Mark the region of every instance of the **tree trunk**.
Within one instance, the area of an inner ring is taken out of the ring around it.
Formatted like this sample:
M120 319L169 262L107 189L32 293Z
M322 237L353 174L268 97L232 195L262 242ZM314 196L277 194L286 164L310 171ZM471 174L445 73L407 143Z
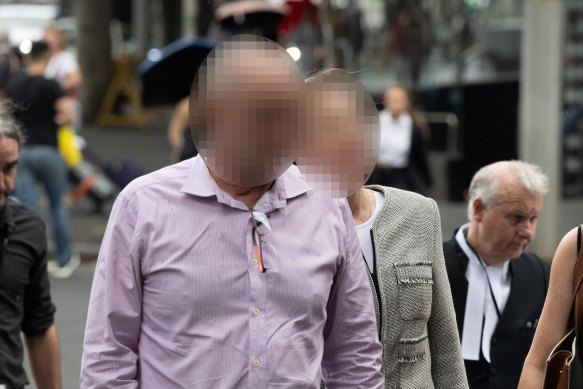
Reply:
M78 0L78 57L84 80L81 93L84 122L89 123L95 119L110 82L112 73L111 44L109 28L111 17L111 6L110 1Z

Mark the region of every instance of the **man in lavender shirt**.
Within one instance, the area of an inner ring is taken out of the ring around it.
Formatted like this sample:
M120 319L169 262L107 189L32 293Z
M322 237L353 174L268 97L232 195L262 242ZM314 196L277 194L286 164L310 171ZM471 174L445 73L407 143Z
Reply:
M98 259L92 290L85 336L81 378L81 388L319 388L322 377L328 388L382 388L384 383L380 370L382 349L377 338L372 296L348 204L343 200L332 200L310 189L295 166L290 166L294 158L293 141L298 139L298 129L303 128L305 102L303 77L291 59L281 48L270 41L250 36L238 36L217 46L199 72L191 94L191 125L200 155L133 181L119 196L114 205Z

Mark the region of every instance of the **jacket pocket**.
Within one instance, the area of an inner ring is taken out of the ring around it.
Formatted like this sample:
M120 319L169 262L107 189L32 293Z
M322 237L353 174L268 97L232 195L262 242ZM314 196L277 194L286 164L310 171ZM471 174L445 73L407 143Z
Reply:
M403 339L399 340L397 353L399 366L399 389L424 389L433 388L430 368L428 336L425 334L419 338Z
M433 281L432 276L432 261L419 261L417 262L406 262L394 264L396 271L398 290L398 301L400 317L404 320L428 320L431 314L432 294Z

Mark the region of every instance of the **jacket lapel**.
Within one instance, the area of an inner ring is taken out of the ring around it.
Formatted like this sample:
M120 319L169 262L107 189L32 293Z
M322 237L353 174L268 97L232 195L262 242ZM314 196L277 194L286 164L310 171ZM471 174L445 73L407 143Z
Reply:
M455 239L454 237L450 241L446 242L444 252L446 259L446 266L449 278L452 295L458 328L458 332L461 340L461 331L463 327L468 286L468 282L465 275L469 260Z

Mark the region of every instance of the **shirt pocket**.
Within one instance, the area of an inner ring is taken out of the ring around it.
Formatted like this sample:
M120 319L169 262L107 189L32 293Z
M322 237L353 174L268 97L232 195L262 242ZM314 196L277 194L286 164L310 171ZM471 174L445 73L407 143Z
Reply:
M428 336L425 334L417 338L399 340L397 353L399 366L399 389L427 389L433 387L432 383L429 359L429 349Z
M428 320L431 314L432 294L433 281L432 276L432 262L428 261L420 261L418 262L400 263L394 264L396 271L398 290L398 301L400 317L404 320Z

